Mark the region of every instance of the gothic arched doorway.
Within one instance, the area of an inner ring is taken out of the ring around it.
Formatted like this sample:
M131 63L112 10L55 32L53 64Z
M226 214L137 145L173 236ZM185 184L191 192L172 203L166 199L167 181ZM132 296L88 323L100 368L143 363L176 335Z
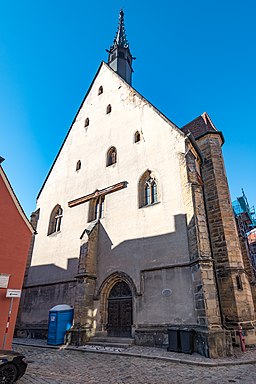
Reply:
M108 336L117 337L131 337L132 315L132 293L127 283L122 281L116 283L112 288L109 294L108 301L108 323L107 328L108 332Z

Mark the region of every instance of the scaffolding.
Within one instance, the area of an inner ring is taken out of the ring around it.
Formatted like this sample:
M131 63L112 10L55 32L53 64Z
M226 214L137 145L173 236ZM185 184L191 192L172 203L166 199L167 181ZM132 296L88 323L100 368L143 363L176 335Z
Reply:
M256 278L256 236L252 236L256 230L256 221L255 208L249 206L248 201L243 189L242 190L242 196L238 197L232 204L233 210L236 220L239 235L244 239L247 250L248 255L255 280Z
M240 215L242 215L244 218L249 229L247 232L252 229L256 227L256 220L255 209L253 205L250 209L248 202L248 201L243 189L242 190L242 196L237 198L232 204L233 209L235 216L236 217Z

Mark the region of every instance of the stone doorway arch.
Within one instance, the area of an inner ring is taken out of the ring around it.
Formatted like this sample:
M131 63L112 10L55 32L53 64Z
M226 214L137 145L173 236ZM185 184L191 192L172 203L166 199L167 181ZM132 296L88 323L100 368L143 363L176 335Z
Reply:
M122 282L127 285L131 293L130 301L131 303L131 314L130 337L132 333L133 324L134 318L135 313L134 312L135 301L137 296L137 290L135 285L133 281L126 273L117 271L112 274L105 279L98 290L96 297L98 297L100 301L99 311L100 315L100 323L98 329L102 332L107 336L110 332L108 328L109 316L109 296L111 302L111 298L110 294L112 290L117 284ZM119 305L125 306L125 302ZM128 299L130 297L123 297L124 299Z

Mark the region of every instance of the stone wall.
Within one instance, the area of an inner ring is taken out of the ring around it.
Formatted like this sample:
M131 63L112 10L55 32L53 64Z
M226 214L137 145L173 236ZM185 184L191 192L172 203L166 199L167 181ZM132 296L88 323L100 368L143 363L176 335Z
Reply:
M195 304L198 322L198 325L205 327L214 327L221 328L221 320L216 283L209 237L203 190L203 185L200 173L200 163L201 161L188 139L187 146L186 157L180 156L181 165L186 162L186 168L181 166L182 179L183 185L183 196L187 214L188 235L190 255L191 261L197 261L191 268Z
M86 228L81 237L80 255L78 265L78 272L76 277L77 283L76 282L74 313L74 324L71 331L71 342L74 344L80 344L86 342L95 334L96 326L94 302L95 290L95 283L97 276L97 258L98 236L98 222L93 222Z
M228 185L224 165L221 148L222 141L221 137L218 133L212 134L209 133L197 139L198 145L204 157L204 161L202 167L202 177L204 184L205 199L208 219L211 242L220 299L220 303L225 327L232 329L237 329L238 323L243 323L243 327L249 327L253 328L254 320L254 309L251 290L247 275L245 271L235 221L233 214ZM239 280L242 284L237 284Z
M48 321L49 310L54 306L58 304L67 304L74 307L75 292L76 286L76 280L68 282L65 282L37 287L24 287L21 299L20 306L21 309L19 319L16 325L16 336L42 338L47 337Z

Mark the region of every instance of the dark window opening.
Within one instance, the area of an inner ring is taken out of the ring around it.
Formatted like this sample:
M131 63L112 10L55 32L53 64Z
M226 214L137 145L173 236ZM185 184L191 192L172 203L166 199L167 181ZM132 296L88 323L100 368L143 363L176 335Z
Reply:
M141 140L140 133L137 131L134 136L134 142L136 143L140 141Z
M100 86L98 90L98 95L101 95L103 92L103 86Z
M112 147L108 150L107 155L107 161L106 166L109 166L115 164L117 161L117 151L115 147Z
M82 161L78 160L76 166L76 171L80 170L81 168L81 162Z
M236 278L237 289L239 290L243 290L243 286L242 282L241 277L240 275L237 275Z
M88 127L89 125L89 118L86 118L85 122L84 127Z
M106 113L107 114L111 113L112 109L111 105L110 104L107 106Z

